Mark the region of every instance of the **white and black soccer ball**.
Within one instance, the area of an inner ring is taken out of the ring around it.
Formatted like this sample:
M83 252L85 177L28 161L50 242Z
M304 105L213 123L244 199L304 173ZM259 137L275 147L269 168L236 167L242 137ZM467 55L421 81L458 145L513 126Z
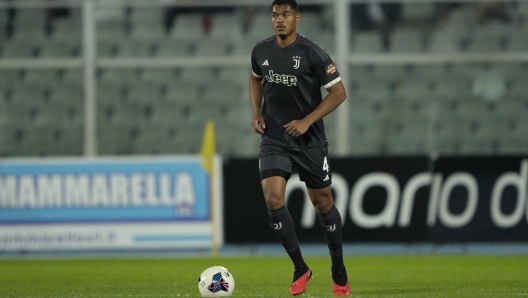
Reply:
M235 282L232 274L225 268L221 266L214 266L206 269L202 272L198 280L198 288L200 293L202 297L227 297L232 295L234 291L235 287Z

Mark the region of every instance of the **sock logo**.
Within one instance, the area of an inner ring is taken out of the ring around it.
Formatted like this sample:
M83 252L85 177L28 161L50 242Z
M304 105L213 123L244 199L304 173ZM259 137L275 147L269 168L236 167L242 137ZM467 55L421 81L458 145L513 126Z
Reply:
M282 225L280 221L279 223L274 223L273 225L274 229L278 231L278 230L282 229Z
M330 232L334 232L336 229L336 224L332 224L334 225L328 225L327 227L327 231Z

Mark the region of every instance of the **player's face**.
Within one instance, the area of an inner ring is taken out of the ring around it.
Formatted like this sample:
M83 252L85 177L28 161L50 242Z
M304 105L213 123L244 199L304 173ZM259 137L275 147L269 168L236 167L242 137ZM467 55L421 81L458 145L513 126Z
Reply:
M271 17L273 26L275 31L278 36L288 36L293 33L296 28L296 25L300 19L300 16L295 10L291 9L290 5L274 5L272 8L272 13Z

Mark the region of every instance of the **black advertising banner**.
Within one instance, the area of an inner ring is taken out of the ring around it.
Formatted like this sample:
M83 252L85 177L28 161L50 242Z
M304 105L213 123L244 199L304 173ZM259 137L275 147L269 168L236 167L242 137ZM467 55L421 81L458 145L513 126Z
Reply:
M470 241L528 241L528 211L527 196L528 174L528 158L512 157L476 157L472 158L440 158L435 163L435 177L432 189L436 210L431 212L437 216L431 216L428 225L431 240Z
M528 175L528 158L516 157L448 157L432 160L426 157L394 157L390 158L337 158L330 161L333 175L332 188L336 204L343 218L343 238L345 242L455 242L528 241L528 206L527 197ZM270 226L260 184L257 159L233 159L224 164L225 232L226 243L248 243L277 242L276 237ZM311 205L304 185L294 172L288 183L286 193L287 206L295 222L299 240L303 242L320 242L324 240L315 211Z

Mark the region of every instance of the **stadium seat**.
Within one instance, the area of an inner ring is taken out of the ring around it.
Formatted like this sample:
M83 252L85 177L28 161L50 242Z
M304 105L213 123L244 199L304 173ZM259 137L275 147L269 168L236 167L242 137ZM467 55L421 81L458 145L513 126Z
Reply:
M528 32L524 30L516 30L511 36L510 35L506 44L506 50L514 52L521 52L528 51Z
M220 12L212 15L211 20L211 28L209 34L207 38L228 40L233 43L237 43L241 41L243 37L244 33L243 23L242 20L236 12Z
M19 82L20 73L18 70L8 69L0 69L0 90L3 89L3 92L4 91L11 87Z
M175 102L171 102L169 103L163 103L152 106L152 113L148 125L156 127L176 127L186 122L188 115L188 105Z
M98 153L101 155L118 155L131 154L133 151L133 147L136 129L126 126L113 125L111 126L103 127L99 127L98 140Z
M11 89L12 94L11 95L11 100L13 104L29 107L38 105L44 102L44 91L41 86L34 84L20 84Z
M139 122L141 118L141 107L138 105L126 104L128 105L114 105L107 104L98 106L98 122L102 130L113 126L128 127L135 127L139 126Z
M2 121L0 119L0 144L2 144L2 146L0 146L0 157L7 157L12 156L15 154L16 150L16 142L15 133L16 133L14 128L6 125L2 125ZM1 111L0 114L1 116Z
M429 80L421 78L409 77L400 81L395 85L394 92L394 96L399 98L411 100L416 99L427 100L430 96L432 92L431 84Z
M301 13L301 20L297 26L297 32L312 39L317 42L317 41L323 34L323 28L320 17L316 12L308 11ZM269 26L271 26L271 21L269 20Z
M169 150L167 144L170 144L174 136L171 135L171 130L164 126L147 126L140 129L137 136L134 141L133 145L132 154L147 154L151 155L162 154L169 154L174 153Z
M131 24L130 39L138 41L142 42L141 41L150 43L160 41L166 38L166 32L165 28L159 19L158 22L152 23L147 23L139 22Z
M198 56L219 57L226 56L230 54L232 50L232 43L223 39L216 39L210 38L199 41L196 45L196 50L194 55Z
M525 128L528 127L528 122L525 117L515 118L516 117L511 117L505 120L505 131L500 143L499 144L499 148L501 152L506 153L525 155L528 148L528 130ZM526 113L526 107L523 112Z
M96 30L96 38L99 43L111 43L117 46L121 41L126 40L127 36L127 33L123 24L117 24L106 26L102 26L104 25L98 23Z
M157 43L157 48L155 54L156 56L165 57L186 57L191 54L191 50L194 44L190 41L182 40L168 39L170 40L162 40Z
M145 83L156 85L162 87L173 84L177 81L178 77L174 69L170 68L152 68L149 67L142 69L139 75L139 81Z
M43 89L48 88L55 85L59 80L59 72L55 69L28 69L23 72L23 81L20 83L27 84L41 87Z
M96 11L96 33L98 41L117 41L127 38L127 33L126 29L127 21L127 10L123 3L114 1L110 2L102 2L97 4Z
M435 18L436 12L434 3L402 3L401 16L403 22L408 23L424 23L429 22Z
M109 57L113 57L117 56L118 47L118 43L114 40L99 40L97 44L97 56L100 57L104 58Z
M226 114L227 114L229 110L227 104L203 103L205 104L198 104L191 106L190 105L188 118L190 123L200 123L204 122L208 120L218 120L223 119Z
M497 150L500 154L509 155L525 155L527 150L528 150L528 142L524 139L511 138L507 138L502 140L498 143L498 150Z
M230 84L228 85L219 81L218 83L213 83L207 86L206 87L202 96L200 102L205 103L232 103L238 95L238 91L236 85Z
M20 137L20 147L17 149L15 154L18 156L46 156L50 153L53 141L54 133L54 129L47 127L29 127L21 132Z
M444 78L444 76L448 76L449 71L447 66L443 63L438 63L434 64L419 64L413 65L410 71L410 75L414 78L418 78L430 80L431 82L435 82Z
M453 36L456 40L460 41L464 41L468 39L473 30L478 26L478 22L476 12L468 6L460 6L450 12L446 20L442 23L440 28L444 31Z
M82 40L82 32L81 19L75 19L71 17L70 18L58 19L53 21L52 28L51 40L55 41L62 42L70 46L80 47Z
M172 152L180 154L198 154L200 151L202 140L203 132L205 125L206 119L200 119L203 120L199 123L191 123L183 124L177 127L174 131L174 135L169 144L167 144L169 152Z
M179 14L176 18L172 25L169 36L172 39L189 41L190 42L197 42L206 36L205 35L203 21L204 16L200 13L188 13L184 14Z
M36 107L34 118L32 122L36 126L40 127L59 128L71 124L67 122L68 118L68 110L63 107L64 106L58 105L43 105Z
M100 71L98 75L99 79L99 82L103 83L126 84L133 84L137 82L138 78L138 73L137 69L127 69L129 68L121 69L107 68Z
M424 49L424 41L422 33L417 29L397 29L393 32L392 32L390 44L390 51L400 53L411 53L422 52Z
M467 51L472 52L499 52L503 50L505 41L505 37L503 36L493 34L489 34L485 32L481 32L480 34L476 34L471 36L467 50Z
M228 84L232 84L240 88L246 88L249 81L249 77L251 73L251 68L247 66L234 66L230 67L222 67L219 71L217 78L220 83Z
M251 36L247 33L240 42L236 43L233 44L233 48L232 55L241 56L246 56L248 60L249 61L251 53L253 48L257 43L258 42L264 39L270 35L259 35Z
M98 105L109 105L114 106L124 104L125 89L122 85L113 83L102 83L98 84L96 94Z
M432 96L439 99L447 99L462 98L469 97L470 93L470 81L462 77L456 76L447 76L434 81L435 86L432 93Z
M209 84L209 83L214 81L216 77L216 71L214 68L201 66L203 67L186 67L181 69L180 76L181 81L190 85L196 86L200 86Z
M153 43L147 40L128 39L130 40L125 40L119 43L119 45L117 48L117 56L122 57L146 57L153 56L154 53L153 48Z
M378 65L372 67L372 76L377 79L384 80L390 85L396 80L400 80L410 75L411 71L408 65Z
M511 97L507 99L496 102L496 107L494 111L495 115L498 119L508 120L511 119L521 119L525 118L526 114L524 113L528 112L524 101L520 100L516 100L516 97Z
M191 105L197 101L200 95L200 90L198 86L193 84L188 84L184 82L174 82L173 84L169 84L166 91L165 96L165 102L173 102L187 104Z
M253 132L250 128L242 134L240 136L235 142L232 147L232 154L238 157L248 157L253 158L258 156L259 151L259 147L261 143L261 137Z
M402 155L403 154L417 154L425 152L426 143L429 137L428 130L428 122L424 121L409 121L405 116L388 122L388 131L386 144L387 146L387 152L390 154Z
M53 155L56 155L65 156L63 155L72 156L74 155L79 156L83 154L84 134L82 125L77 125L75 126L71 125L55 131L56 139L53 146L54 150Z
M2 58L30 58L36 56L36 52L35 47L33 42L29 42L25 40L19 41L11 41L3 43Z
M16 40L30 39L37 42L42 40L46 38L44 28L45 30L46 18L46 8L20 8L16 10L13 22L14 33L13 38Z
M28 111L28 107L23 105L15 104L9 104L4 101L0 103L0 127L10 127L12 128L25 126L26 122L29 118Z
M333 32L329 31L322 31L321 34L323 34L318 36L316 35L312 36L308 35L309 38L313 38L313 40L323 48L329 55L335 59L336 56L335 35Z
M164 15L163 7L133 7L130 12L130 23L134 25L135 24L141 24L139 23L148 24L161 24L163 19Z
M6 9L0 9L0 28L4 28L8 22L8 10ZM1 31L3 31L2 29Z
M460 150L460 142L464 135L460 128L463 122L460 118L452 113L444 113L438 110L437 114L432 116L430 125L431 127L428 143L429 152L437 152L441 154L458 154Z
M136 103L152 103L160 101L161 97L161 91L159 86L155 84L143 82L139 82L135 84L131 84L127 86L125 94L125 98L127 102Z
M265 11L258 11L252 19L247 35L248 35L248 38L253 39L261 40L266 38L274 34L274 33L269 12Z
M39 57L44 58L69 58L76 57L81 55L81 51L80 44L74 45L71 43L66 42L62 40L50 40L42 43L39 52Z
M456 52L460 51L460 41L454 36L448 32L439 30L437 30L432 33L432 37L426 49L430 52L437 53L452 52Z
M386 153L386 145L387 129L384 120L374 119L368 120L353 118L351 118L349 144L351 154L357 156L368 156L384 154Z
M68 106L75 107L81 107L83 102L83 92L82 85L76 82L70 83L67 82L63 83L57 84L50 89L49 101L52 103L61 104Z
M350 91L353 97L359 100L366 101L383 102L388 100L391 98L392 94L390 83L384 80L377 80L367 81L357 84L357 88Z
M355 35L353 43L352 51L355 53L379 53L383 52L382 37L378 31L369 31L365 32L359 32Z
M507 90L507 84L506 80L505 75L497 72L491 71L484 71L476 74L473 80L472 95L480 98L487 101L498 101L502 99L506 94Z
M73 69L69 68L71 69L64 69L62 72L62 76L61 80L62 82L67 84L71 83L73 84L82 85L84 81L83 71L79 69Z

